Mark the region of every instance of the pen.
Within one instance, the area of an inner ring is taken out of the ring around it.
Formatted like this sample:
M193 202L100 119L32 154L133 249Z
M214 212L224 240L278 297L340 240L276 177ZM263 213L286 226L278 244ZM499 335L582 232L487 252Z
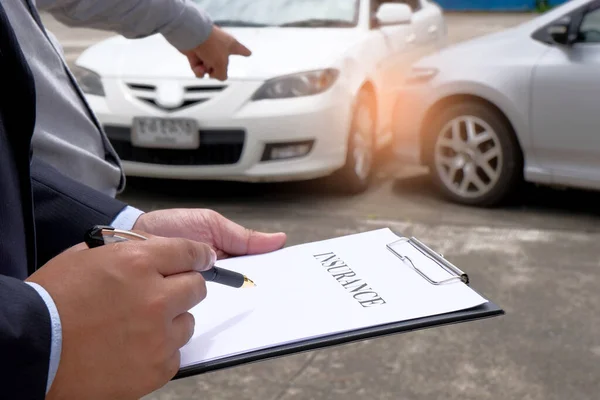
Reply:
M147 238L134 232L116 229L112 227L98 225L88 230L84 236L84 240L89 248L95 248L110 243L132 240L147 240ZM205 271L199 271L205 280L236 288L246 288L256 286L254 282L243 274L214 266L210 269Z

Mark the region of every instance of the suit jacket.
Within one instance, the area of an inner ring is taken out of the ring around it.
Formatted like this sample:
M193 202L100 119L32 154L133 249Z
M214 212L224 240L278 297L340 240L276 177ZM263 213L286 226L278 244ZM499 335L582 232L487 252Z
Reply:
M34 157L31 150L31 140L35 124L35 85L29 68L1 3L0 4L0 115L0 389L2 397L18 399L41 399L45 397L49 363L51 334L49 314L44 302L34 289L22 281L50 259L69 247L81 241L86 230L94 224L110 224L126 204L67 178Z

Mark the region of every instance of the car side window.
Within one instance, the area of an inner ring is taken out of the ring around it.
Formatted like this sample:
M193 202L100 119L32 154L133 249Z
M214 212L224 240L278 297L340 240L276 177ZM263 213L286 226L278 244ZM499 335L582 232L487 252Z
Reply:
M582 43L596 43L600 44L600 6L586 13L583 18L579 29L577 42Z

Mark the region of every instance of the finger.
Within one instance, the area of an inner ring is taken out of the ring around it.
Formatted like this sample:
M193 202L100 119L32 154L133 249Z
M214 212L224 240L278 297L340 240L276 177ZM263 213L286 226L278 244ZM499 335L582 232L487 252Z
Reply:
M228 78L227 77L226 73L218 72L214 72L211 74L210 75L211 78L216 79L220 81L224 81Z
M195 76L199 78L203 78L206 74L208 72L204 66L197 66L192 69L192 72L193 70Z
M64 250L63 254L64 253L76 252L84 250L89 249L86 243L79 243L65 250Z
M225 81L227 78L227 73L219 72L220 73L213 72L212 76L211 74L210 76L214 79L216 79L220 81Z
M192 51L185 53L186 56L191 67L193 68L197 66L202 64L202 60L200 59L198 55L197 55Z
M120 231L110 231L107 235L104 240L104 245L110 245L117 246L127 245L132 242L135 243L141 241L145 241L161 237L136 229Z
M151 234L141 230L135 229L130 230L125 232L131 232L136 234L137 235L141 236L146 239L158 238L159 236ZM135 240L138 238L134 237L121 235L119 232L115 232L115 235L120 237L124 237L128 239L129 240Z
M186 55L191 68L195 76L201 78L207 73L207 67L201 59L194 53L188 53Z
M181 354L178 348L173 354L167 361L165 365L165 384L173 378L178 372L180 368L181 360Z
M211 75L214 78L223 81L227 79L227 74L228 62L227 58L224 63L215 66Z
M182 238L165 238L157 237L140 243L148 253L148 263L156 269L158 273L167 276L192 271L203 271L209 269L213 265L216 260L216 255L213 249L207 244Z
M168 299L168 309L169 315L175 316L188 311L206 298L207 293L206 282L200 273L193 271L169 276L165 278L164 282L166 295Z
M213 236L218 240L217 247L227 253L233 255L257 254L270 252L282 248L287 240L286 234L281 232L273 234L258 232L246 228L228 219L217 213L213 214L216 220L213 225L220 229L220 233Z
M186 344L187 344L192 337L195 329L195 321L194 316L190 313L186 312L179 315L173 319L171 333L171 342L172 348L178 350L182 348Z
M248 57L252 54L250 50L245 46L236 40L231 47L230 54L235 55L239 55Z

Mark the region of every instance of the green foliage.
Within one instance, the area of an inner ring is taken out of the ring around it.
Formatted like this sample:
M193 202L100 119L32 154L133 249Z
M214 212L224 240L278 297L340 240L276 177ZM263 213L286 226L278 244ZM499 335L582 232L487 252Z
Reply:
M536 3L536 11L540 13L543 13L553 8L548 2L548 0L537 0Z

